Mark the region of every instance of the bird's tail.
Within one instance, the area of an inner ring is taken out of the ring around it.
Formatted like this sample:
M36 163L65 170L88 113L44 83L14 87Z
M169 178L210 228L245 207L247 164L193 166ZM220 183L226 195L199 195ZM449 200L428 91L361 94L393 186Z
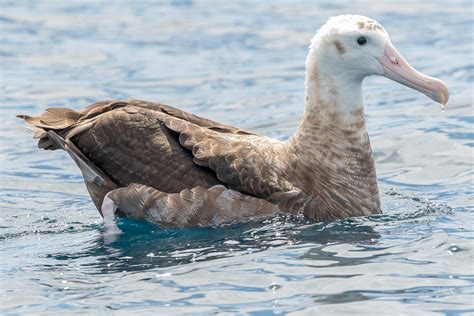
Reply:
M58 142L54 142L48 135L48 131L52 130L57 134L62 136L66 132L83 116L78 112L71 109L63 108L50 108L45 110L45 112L38 116L17 115L18 118L22 119L27 123L37 128L33 137L40 140L38 142L38 147L48 150L62 149Z
M77 164L83 175L86 186L97 209L101 212L101 208L102 202L106 194L118 187L108 176L82 153L74 144L70 139L73 137L90 128L93 124L92 118L97 115L87 115L91 112L83 113L64 108L49 108L42 114L38 116L18 115L17 117L23 119L29 124L35 126L37 129L33 137L39 139L38 143L38 147L47 150L63 149L68 153Z
M94 120L100 115L116 108L126 106L128 103L121 101L101 101L87 107L80 111L76 111L68 108L48 108L42 114L37 116L21 115L17 115L18 118L22 119L28 124L33 126L37 129L34 134L34 139L39 139L38 143L38 147L47 150L63 149L57 143L50 138L48 131L53 131L64 139L70 139L92 127Z

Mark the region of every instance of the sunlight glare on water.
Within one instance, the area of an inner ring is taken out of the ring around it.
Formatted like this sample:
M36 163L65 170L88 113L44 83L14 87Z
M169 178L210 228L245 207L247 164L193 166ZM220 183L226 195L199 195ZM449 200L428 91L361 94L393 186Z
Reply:
M1 314L98 313L121 311L125 313L204 314L219 312L259 314L298 312L305 314L416 314L455 315L474 312L472 165L473 146L473 9L470 1L420 1L250 2L62 1L1 1L0 6L0 109L3 120L0 126L0 237L2 245L0 304ZM289 138L303 113L304 63L310 38L329 16L347 13L367 15L382 23L400 52L416 69L445 81L450 89L450 101L444 110L421 94L381 77L368 78L364 83L367 123L375 156L384 214L367 218L356 218L316 224L301 218L286 216L235 224L228 227L166 230L148 223L119 219L117 224L122 234L111 233L101 220L86 191L79 170L64 152L39 151L28 129L13 116L17 114L38 114L47 107L59 106L77 109L99 100L135 98L163 102L212 119L281 139Z

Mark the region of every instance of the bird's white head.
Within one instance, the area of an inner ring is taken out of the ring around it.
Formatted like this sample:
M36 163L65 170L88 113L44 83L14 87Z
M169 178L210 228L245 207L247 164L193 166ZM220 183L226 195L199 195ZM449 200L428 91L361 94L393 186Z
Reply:
M377 22L367 17L356 15L342 15L330 18L318 31L312 40L306 65L307 69L307 90L311 89L311 81L321 89L325 90L326 94L332 90L334 95L338 91L344 95L344 88L355 89L367 75L381 75L421 92L435 101L445 105L449 97L448 89L442 81L422 74L409 65L393 45L385 29ZM355 96L345 95L348 101Z

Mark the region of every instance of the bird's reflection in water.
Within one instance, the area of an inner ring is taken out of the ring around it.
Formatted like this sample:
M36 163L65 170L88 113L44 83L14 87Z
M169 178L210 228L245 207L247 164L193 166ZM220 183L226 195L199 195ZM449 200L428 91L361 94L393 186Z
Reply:
M162 268L180 265L198 261L204 261L262 251L274 247L289 245L313 243L317 245L322 245L330 243L339 243L368 244L373 243L380 237L367 220L360 219L352 220L345 220L314 224L302 218L293 216L277 216L270 219L259 219L220 228L210 228L162 229L156 225L142 221L137 221L125 218L118 219L116 223L122 233L110 232L104 224L94 227L101 232L96 239L87 249L80 252L51 254L47 257L59 260L74 260L87 257L95 259L89 261L89 266L82 267L92 273L110 273L122 271L140 271L155 268Z

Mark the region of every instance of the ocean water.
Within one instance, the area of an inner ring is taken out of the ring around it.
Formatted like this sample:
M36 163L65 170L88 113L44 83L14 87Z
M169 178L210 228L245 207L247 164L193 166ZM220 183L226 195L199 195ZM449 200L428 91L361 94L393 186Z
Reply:
M0 6L0 240L0 314L203 314L386 315L474 315L473 117L473 5L471 1L326 1L210 2L178 1L1 1ZM368 78L364 84L367 122L376 161L384 215L318 223L283 216L218 228L165 230L151 224L123 219L118 222L122 235L109 235L85 188L78 168L64 152L38 151L30 132L15 114L39 114L45 107L60 106L78 109L98 100L135 98L163 102L218 121L282 139L291 136L303 111L304 62L310 38L328 17L344 13L364 14L382 22L395 45L411 64L426 74L441 78L450 87L451 97L445 111L423 95L381 77Z

